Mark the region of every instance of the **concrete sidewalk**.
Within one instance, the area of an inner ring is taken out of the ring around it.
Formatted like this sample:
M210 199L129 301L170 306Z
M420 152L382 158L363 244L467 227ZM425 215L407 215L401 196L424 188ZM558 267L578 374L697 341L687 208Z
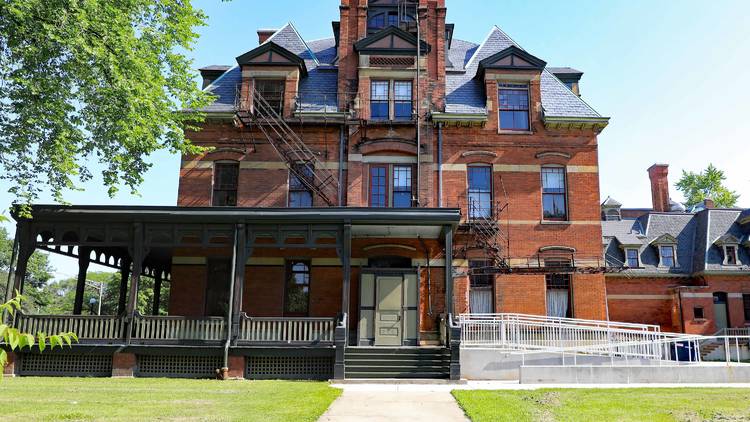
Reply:
M363 385L355 386L345 385L343 394L335 401L319 421L360 421L411 422L418 421L441 422L464 422L468 420L448 390L438 391L412 391L389 388L382 388L387 386L381 385L374 388L367 388ZM424 386L420 386L422 390L429 390Z

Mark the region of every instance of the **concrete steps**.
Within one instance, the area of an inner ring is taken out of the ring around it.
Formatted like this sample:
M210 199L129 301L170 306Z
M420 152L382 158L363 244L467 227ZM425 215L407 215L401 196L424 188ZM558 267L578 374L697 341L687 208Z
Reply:
M346 379L445 379L449 377L450 371L450 354L448 350L440 347L430 348L391 348L369 347L351 347L346 349L345 356L346 369L345 373Z

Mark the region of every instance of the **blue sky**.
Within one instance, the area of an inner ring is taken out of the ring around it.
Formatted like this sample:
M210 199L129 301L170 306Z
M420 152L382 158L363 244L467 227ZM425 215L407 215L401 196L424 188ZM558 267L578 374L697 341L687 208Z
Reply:
M667 1L645 0L574 1L448 0L448 22L456 24L454 37L480 43L493 25L499 26L526 50L553 66L571 66L584 71L581 87L583 98L602 114L612 118L610 126L599 136L601 191L602 199L610 195L629 207L648 207L651 201L646 169L655 162L670 163L670 181L676 182L682 170L702 170L709 162L726 171L728 186L742 195L740 205L750 208L750 79L748 75L750 62L750 1ZM330 22L338 18L338 0L276 0L272 2L256 0L193 0L209 15L208 25L198 29L201 36L190 56L194 58L196 68L212 64L233 64L237 56L257 46L256 29L277 28L289 21L293 22L304 38L310 40L332 36ZM125 189L114 199L109 199L98 178L85 185L85 191L68 193L65 199L75 204L111 204L172 205L176 203L179 157L160 152L153 156L154 167L147 176L139 196L132 196ZM70 276L76 271L73 260L54 258L59 276ZM0 210L13 200L7 193L8 185L3 181L0 186ZM671 194L674 199L683 199L673 188ZM43 197L40 202L51 202L51 197Z

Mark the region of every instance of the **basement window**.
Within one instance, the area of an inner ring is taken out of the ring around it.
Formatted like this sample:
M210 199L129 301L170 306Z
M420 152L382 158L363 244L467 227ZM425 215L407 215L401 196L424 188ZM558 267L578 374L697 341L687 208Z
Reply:
M702 307L694 307L693 311L694 317L694 319L705 319L704 310L704 308Z

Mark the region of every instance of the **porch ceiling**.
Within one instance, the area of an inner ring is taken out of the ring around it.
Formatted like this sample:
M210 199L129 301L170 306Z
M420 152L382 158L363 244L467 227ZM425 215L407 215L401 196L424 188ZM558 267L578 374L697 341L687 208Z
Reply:
M429 239L436 239L441 237L442 233L442 226L429 226L377 225L352 225L352 237L357 238L410 238L419 237Z

